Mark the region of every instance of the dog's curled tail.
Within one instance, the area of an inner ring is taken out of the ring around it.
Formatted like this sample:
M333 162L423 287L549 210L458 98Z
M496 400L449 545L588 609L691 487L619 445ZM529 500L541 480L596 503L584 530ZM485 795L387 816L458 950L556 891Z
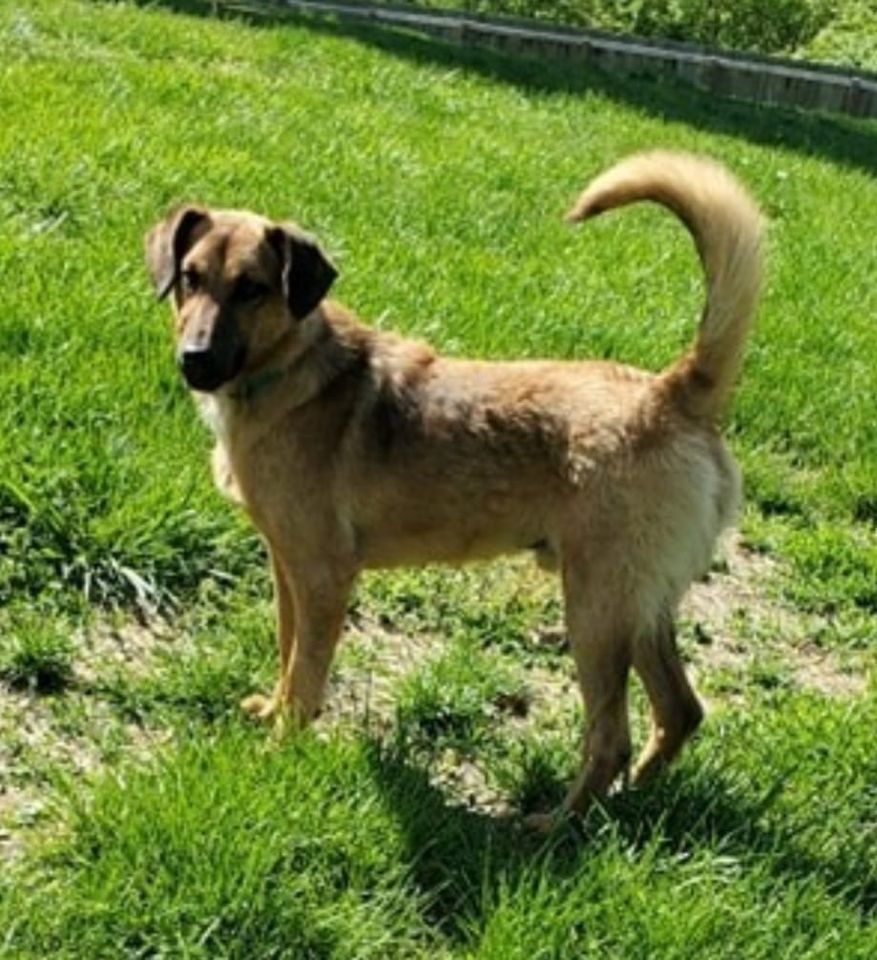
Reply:
M755 202L733 176L712 159L662 150L631 156L597 177L585 190L566 217L571 222L579 222L616 207L647 199L668 207L683 221L693 236L706 276L707 290L705 307L693 348L663 373L661 381L677 403L693 416L713 420L721 413L735 382L741 363L746 336L752 321L761 286L763 221Z

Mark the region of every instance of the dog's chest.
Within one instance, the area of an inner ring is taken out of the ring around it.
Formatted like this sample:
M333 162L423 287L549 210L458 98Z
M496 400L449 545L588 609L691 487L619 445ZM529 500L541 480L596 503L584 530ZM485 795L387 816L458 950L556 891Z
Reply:
M214 434L218 443L224 446L228 446L230 431L230 416L231 412L228 399L223 397L210 394L198 394L196 401L199 411L202 418Z
M199 412L215 436L216 442L211 458L212 475L215 485L222 494L234 502L243 505L245 500L233 470L231 458L229 454L230 430L230 412L228 404L223 398L210 395L198 395L197 402Z

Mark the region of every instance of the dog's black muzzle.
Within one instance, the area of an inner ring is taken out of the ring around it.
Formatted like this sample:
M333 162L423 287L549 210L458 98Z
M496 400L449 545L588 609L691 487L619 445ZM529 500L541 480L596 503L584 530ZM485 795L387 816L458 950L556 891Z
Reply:
M196 323L194 332L181 343L177 355L178 365L189 387L199 392L212 392L231 380L241 371L245 358L245 349L237 330L236 325L231 318L220 314L214 325Z
M189 387L198 391L209 392L215 390L225 382L226 378L220 369L210 348L189 348L178 355L178 362L182 373Z

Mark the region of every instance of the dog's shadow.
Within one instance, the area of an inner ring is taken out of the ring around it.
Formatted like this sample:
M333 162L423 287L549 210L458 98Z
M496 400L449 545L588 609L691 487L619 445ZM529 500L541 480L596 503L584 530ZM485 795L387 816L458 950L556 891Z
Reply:
M372 741L368 753L374 779L404 838L410 876L429 906L427 920L451 940L467 941L474 929L483 929L501 891L511 892L547 872L555 883L572 879L611 843L625 856L657 853L671 861L708 852L735 862L740 871L769 868L779 888L799 882L818 882L831 895L866 917L877 913L877 876L863 876L848 859L819 856L807 850L793 829L766 825L779 788L768 789L755 801L744 788L713 772L691 775L690 769L673 772L646 789L620 793L592 811L583 821L563 823L547 838L528 830L518 818L495 816L456 804L430 781L427 771L394 748Z

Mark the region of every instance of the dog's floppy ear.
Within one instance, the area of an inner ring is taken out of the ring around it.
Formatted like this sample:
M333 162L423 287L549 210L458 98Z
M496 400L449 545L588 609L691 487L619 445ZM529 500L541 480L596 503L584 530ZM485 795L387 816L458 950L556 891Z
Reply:
M196 228L209 218L205 209L191 204L176 209L149 231L146 237L146 260L156 291L158 299L163 300L167 296L179 278L182 259L192 245Z
M339 274L314 237L293 224L282 224L268 229L267 240L280 261L282 293L294 318L300 320L313 311L327 293Z

